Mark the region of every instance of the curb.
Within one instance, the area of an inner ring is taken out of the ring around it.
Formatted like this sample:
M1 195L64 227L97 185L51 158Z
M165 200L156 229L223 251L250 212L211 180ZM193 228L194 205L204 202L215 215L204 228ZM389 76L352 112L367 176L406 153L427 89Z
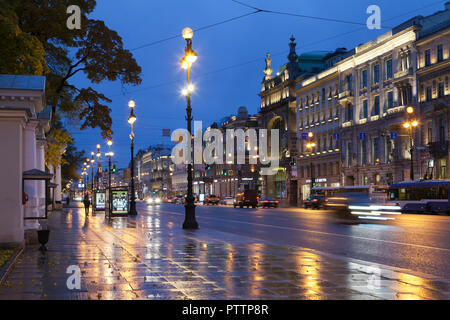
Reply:
M21 255L22 255L25 248L25 244L16 251L8 262L1 268L0 269L0 286L2 286L6 279L8 275L14 266Z

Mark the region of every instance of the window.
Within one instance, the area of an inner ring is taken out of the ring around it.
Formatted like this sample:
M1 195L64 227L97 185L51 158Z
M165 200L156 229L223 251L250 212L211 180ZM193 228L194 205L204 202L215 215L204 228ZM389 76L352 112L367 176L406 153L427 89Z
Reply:
M427 139L428 143L434 142L433 141L433 135L432 122L430 122L432 121L428 122L427 133Z
M431 64L431 50L429 49L425 51L425 66L430 66Z
M367 88L367 70L363 70L361 74L361 89L366 88Z
M346 141L345 144L346 148L345 153L345 162L347 167L350 167L352 164L352 145L351 141Z
M446 134L445 130L446 124L445 119L441 119L440 122L439 132L439 136L440 140L438 141L444 142L446 139Z
M441 159L439 165L440 170L439 175L439 179L446 179L447 177L447 160L445 159Z
M443 45L441 44L442 45L438 45L437 50L437 58L438 62L444 61L443 60Z
M346 121L350 121L353 120L353 105L349 104L348 103L346 110L347 111L346 114Z
M391 79L392 77L392 59L388 59L387 61L386 59L385 66L385 79Z
M391 91L387 93L386 102L387 108L392 108L393 106L393 92Z
M363 119L369 118L368 117L368 100L364 100L363 103Z
M347 78L347 88L349 91L353 90L352 75L348 75Z
M326 89L324 88L322 88L322 101L325 101L326 97Z
M426 101L431 101L432 99L432 86L428 86L426 89Z
M374 137L372 140L372 151L371 149L372 157L372 164L376 164L379 163L380 159L379 158L379 137Z
M391 141L389 136L385 136L384 139L384 150L385 154L384 155L385 163L391 163L393 159L392 154L392 146Z
M445 91L444 82L440 82L438 85L438 97L440 98L444 96L445 95Z
M364 165L365 165L367 161L367 157L366 142L365 140L360 140L360 145L361 163L359 164Z
M379 64L375 64L377 65L374 65L373 70L373 82L374 84L379 83L379 74L380 68Z
M375 96L374 99L374 115L379 115L380 113L380 100L379 96Z

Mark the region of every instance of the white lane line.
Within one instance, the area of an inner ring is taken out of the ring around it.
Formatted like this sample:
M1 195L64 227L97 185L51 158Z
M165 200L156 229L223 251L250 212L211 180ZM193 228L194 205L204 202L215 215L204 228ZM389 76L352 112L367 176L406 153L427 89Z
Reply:
M263 227L283 229L287 230L302 231L312 233L334 236L359 239L361 240L374 241L385 243L401 245L430 249L445 251L450 252L450 249L428 246L416 244L405 243L394 241L378 239L368 238L357 236L346 235L319 231L315 231L301 228L297 228L271 225L258 223L253 223L241 221L232 220L228 219L222 219L202 216L201 219L207 219L228 222L232 222L241 224L259 226ZM172 211L160 210L160 212L166 212L172 214L184 216L185 215L181 213L177 213Z

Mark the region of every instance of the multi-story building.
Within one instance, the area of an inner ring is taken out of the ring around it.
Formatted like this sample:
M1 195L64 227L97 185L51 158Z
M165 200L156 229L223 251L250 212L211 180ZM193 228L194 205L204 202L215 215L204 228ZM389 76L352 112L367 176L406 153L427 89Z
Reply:
M223 164L214 164L195 167L194 186L194 193L197 189L199 193L214 194L220 197L234 197L236 194L248 189L257 190L261 193L261 185L259 177L259 166L256 164L250 164L249 157L249 149L250 145L246 141L245 152L245 164L237 164L237 147L235 146L233 155L223 156ZM239 107L237 114L224 118L220 121L214 123L208 128L213 128L221 130L223 135L223 141L226 142L226 130L232 130L241 129L245 132L249 128L258 129L258 117L249 115L246 107ZM232 156L234 160L227 162Z
M303 185L299 188L303 198L307 196L312 167L317 186L386 184L410 179L413 164L414 180L424 175L428 163L437 163L434 174L442 177L446 174L448 149L446 143L448 139L448 50L449 40L448 33L450 6L447 2L445 10L426 17L414 17L377 38L354 49L350 56L343 54L328 61L326 70L308 79L297 82L297 96L298 144L300 155L297 162L299 179ZM421 130L405 128L404 124L409 117L416 117ZM307 141L315 143L315 148L304 150ZM412 115L407 114L408 106L413 109ZM308 132L313 132L313 138L308 138ZM416 141L416 145L411 148L411 141ZM428 149L422 145L431 142ZM419 150L422 156L418 157ZM431 155L426 156L429 150Z
M413 151L413 161L411 161L411 151L410 130L403 127L408 116L406 112L408 107L412 107L416 115L418 111L418 87L416 71L418 59L415 41L423 34L435 32L436 28L450 20L448 3L445 10L426 17L419 16L411 19L372 41L357 47L354 55L337 64L340 74L341 92L340 96L343 116L341 135L340 135L343 159L343 184L348 185L361 185L374 184L389 185L393 183L411 179L411 166L413 166L414 179L420 178L419 166ZM418 132L412 130L414 141L418 141ZM346 90L350 80L354 90Z
M162 196L166 196L171 189L172 181L170 173L171 173L171 147L159 144L158 145L152 146L138 154L136 158L137 176L138 192L143 198L151 194Z
M419 92L419 140L416 144L418 149L416 153L419 163L419 173L421 178L428 179L448 179L450 176L449 161L450 119L450 89L449 85L450 69L450 19L447 19L445 24L436 26L436 32L428 33L420 32L420 38L415 44L417 49L418 57L418 65L417 76ZM447 10L450 9L450 3L447 3Z
M340 186L340 165L341 157L338 137L340 128L339 74L338 67L332 66L354 52L349 52L343 47L325 57L328 69L298 83L296 92L297 98L297 146L298 154L296 163L300 202L306 199L310 194L311 186ZM310 146L314 142L314 147Z
M273 175L262 176L262 195L272 197L279 199L282 204L289 205L297 205L298 194L297 189L297 170L292 170L291 165L292 159L297 153L297 140L296 99L295 91L297 82L304 78L321 71L325 68L325 63L324 58L331 52L315 52L305 53L298 56L295 49L296 45L293 35L289 44L290 50L288 57L288 63L282 66L273 77L270 54L267 54L266 63L266 67L264 70L265 76L262 82L261 92L259 94L261 101L259 116L260 122L260 127L270 130L275 129L279 129L279 144L280 164L277 172Z
M171 189L171 195L186 195L187 193L187 165L183 164L172 164L171 167L171 174L170 172L172 188Z

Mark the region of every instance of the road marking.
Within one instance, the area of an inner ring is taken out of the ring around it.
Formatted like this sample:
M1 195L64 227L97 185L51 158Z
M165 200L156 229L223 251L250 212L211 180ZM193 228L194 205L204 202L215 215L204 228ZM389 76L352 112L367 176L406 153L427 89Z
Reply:
M430 249L445 251L450 252L450 249L434 247L430 246L415 244L405 243L394 241L362 237L358 236L353 236L334 233L325 232L321 231L315 231L302 228L297 228L281 226L272 225L257 223L253 223L233 220L227 219L223 219L210 217L206 217L202 216L201 219L207 219L221 221L238 223L240 224L253 225L265 227L282 229L289 230L302 231L311 233L322 234L326 235L335 236L358 239L370 241L378 241L378 242L402 245ZM166 212L172 214L184 216L184 213L177 213L172 211L160 210L160 212Z

